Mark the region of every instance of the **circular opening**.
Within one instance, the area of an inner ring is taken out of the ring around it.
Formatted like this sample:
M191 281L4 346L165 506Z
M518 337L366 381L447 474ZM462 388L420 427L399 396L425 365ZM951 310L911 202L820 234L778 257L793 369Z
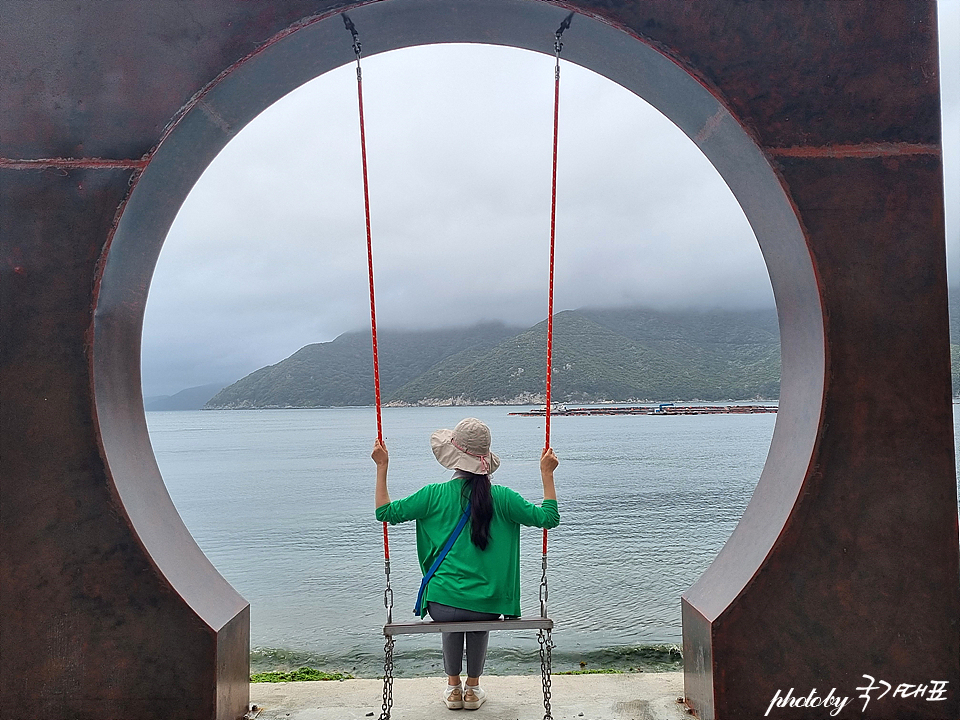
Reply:
M187 110L155 153L126 204L105 262L95 319L93 362L97 418L108 468L131 522L162 573L203 619L216 629L236 614L244 602L215 571L188 534L167 495L150 446L140 395L140 338L147 288L164 238L185 196L208 163L242 126L288 90L350 60L350 49L338 16L318 20L269 44L216 82ZM752 502L719 557L694 588L707 588L700 601L705 616L726 604L750 578L778 534L798 492L814 445L822 395L823 369L823 328L816 284L807 248L790 203L765 157L719 101L675 63L628 33L592 19L577 17L578 42L565 45L565 57L611 79L652 103L700 147L735 194L758 239L772 282L780 323L782 368L780 408L770 452L755 496L774 494L778 501L763 508ZM543 3L496 0L463 4L443 1L376 3L351 10L351 17L364 33L364 48L372 54L424 43L482 41L541 51L545 27L555 28L566 13Z
M730 190L691 140L638 96L584 68L564 63L560 150L555 397L573 407L611 398L683 402L776 399L777 329L770 284L755 237ZM144 328L144 396L212 383L206 395L313 342L340 340L324 348L341 359L306 368L295 360L238 384L214 403L242 407L371 404L369 348L358 358L336 354L364 343L369 312L356 109L356 71L351 63L300 87L263 112L229 143L200 178L172 225L153 279ZM495 387L503 357L545 313L553 89L553 58L508 47L437 45L380 54L364 62L365 105L384 376L403 376L389 386L384 399L418 403L443 391L442 377L413 378L411 336L391 340L390 331L464 328L492 319L505 325L499 348L475 349L470 361L479 396L458 385L435 404L466 396L483 402L543 394L542 337L532 357L514 352L508 375ZM369 636L383 620L378 539L370 508L372 409L148 414L154 449L175 504L203 550L250 603L254 669L313 663L375 677L382 663ZM553 426L554 445L563 458L561 505L564 525L551 542L551 615L562 629L554 659L558 670L575 669L579 660L625 668L670 666L670 655L654 646L680 643L678 596L696 580L733 530L758 479L774 425L774 415L562 417ZM543 436L543 420L507 416L531 407L387 409L383 421L393 461L390 486L394 498L446 477L427 450L428 433L471 413L491 423L505 465L494 479L537 498L536 456ZM393 584L403 618L418 581L412 525L393 528ZM492 672L534 671L533 632L492 642L487 666ZM410 638L398 648L398 674L438 670L435 638ZM536 613L539 535L523 533L523 614ZM649 388L658 372L714 376L726 395L704 380L628 392L630 362ZM753 365L749 388L735 386L717 365L733 360ZM637 603L645 610L624 628L621 608ZM421 347L450 341L428 333L418 338ZM733 358L722 346L735 343L746 356ZM624 577L625 547L634 573ZM350 568L331 560L350 555Z

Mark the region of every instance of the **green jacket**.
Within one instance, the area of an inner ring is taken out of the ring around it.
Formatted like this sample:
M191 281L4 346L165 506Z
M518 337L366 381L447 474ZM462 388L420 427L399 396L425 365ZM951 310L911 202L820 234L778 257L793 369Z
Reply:
M494 511L490 526L489 541L485 550L478 549L471 540L471 521L468 522L427 586L423 614L427 600L474 611L514 616L520 615L520 584L519 529L521 525L548 528L557 527L560 519L556 500L544 500L541 507L529 502L506 486L492 485ZM459 521L468 498L461 496L464 480L456 477L446 482L427 485L410 496L376 508L377 520L394 524L416 519L417 547L421 573L426 573Z

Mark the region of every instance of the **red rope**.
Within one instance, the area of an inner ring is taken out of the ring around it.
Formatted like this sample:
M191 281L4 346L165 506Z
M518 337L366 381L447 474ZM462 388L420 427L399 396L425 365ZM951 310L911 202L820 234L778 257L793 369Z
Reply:
M556 51L555 84L553 130L552 179L551 200L549 267L547 341L546 364L545 451L550 448L552 390L552 360L553 338L555 257L558 146L560 84L560 52L561 48L560 37L564 26L557 32ZM548 532L544 527L542 535L542 551L544 560L546 564Z
M554 302L554 278L555 256L556 218L557 173L559 108L560 86L559 55L558 52L555 73L555 88L552 178L549 263L548 317L547 334L545 433L545 450L550 447L552 381L553 314Z
M365 138L365 129L363 109L362 78L358 57L357 77L358 83L358 97L363 184L368 269L373 362L377 431L378 440L382 441L383 437L382 432L381 398L379 371L374 280L373 260L367 161Z
M362 78L359 45L355 35L355 48L357 59L358 103L364 203L370 307L372 350L377 430L378 441L383 442L381 400L375 300L373 258L368 176L363 105ZM383 537L385 561L389 562L388 523L383 521Z

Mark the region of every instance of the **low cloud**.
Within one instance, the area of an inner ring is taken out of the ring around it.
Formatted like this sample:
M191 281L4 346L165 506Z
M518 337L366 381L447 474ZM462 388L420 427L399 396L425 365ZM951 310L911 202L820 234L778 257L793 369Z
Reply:
M331 340L342 332L369 327L369 304L354 67L348 65L308 83L263 112L222 151L189 195L166 241L151 288L144 328L143 377L145 395L170 394L189 386L232 381L264 365L277 362L306 344ZM552 58L510 48L448 45L411 48L363 60L378 320L383 327L410 328L456 326L488 319L530 325L546 317L552 128ZM563 70L557 230L556 309L621 305L767 307L774 305L769 280L756 240L735 198L706 158L670 121L633 94L589 71L565 63ZM956 83L945 83L944 119L960 129ZM960 142L945 140L955 189ZM953 281L960 279L958 242L951 242L949 261ZM957 201L948 205L948 223L957 241ZM958 31L943 48L956 55ZM960 3L948 3L946 15L956 16Z

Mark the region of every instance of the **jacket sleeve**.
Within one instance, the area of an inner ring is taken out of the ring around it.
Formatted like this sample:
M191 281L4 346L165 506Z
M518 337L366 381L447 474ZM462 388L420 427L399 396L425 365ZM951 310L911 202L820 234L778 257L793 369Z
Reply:
M376 509L376 517L378 521L387 522L392 525L422 518L428 516L433 495L431 484L406 497L381 506Z
M503 497L505 509L505 516L512 521L522 525L550 529L559 525L560 519L557 500L543 500L542 504L539 506L528 501L512 489L504 488Z

